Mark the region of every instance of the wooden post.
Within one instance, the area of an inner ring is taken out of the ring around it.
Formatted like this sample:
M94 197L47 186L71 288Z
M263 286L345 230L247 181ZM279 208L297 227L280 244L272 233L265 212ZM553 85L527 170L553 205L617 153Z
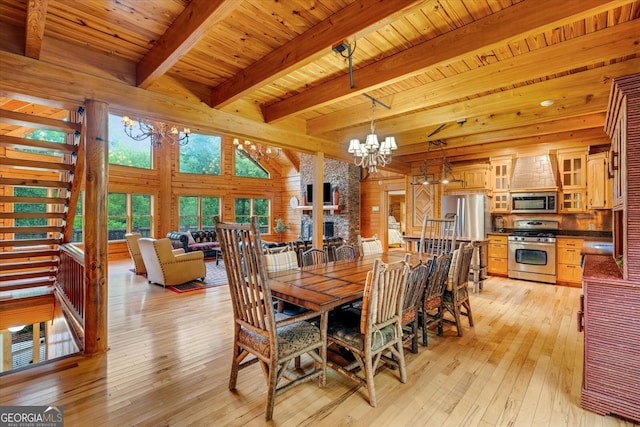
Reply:
M321 250L323 247L323 235L324 231L323 226L323 203L324 163L324 153L320 152L316 152L314 158L313 183L313 195L312 224L312 246Z
M86 289L85 312L85 333L84 354L91 355L104 352L108 349L107 330L107 290L108 268L107 204L108 182L108 103L89 99L86 103L86 135L85 158L86 181L85 193L85 285Z

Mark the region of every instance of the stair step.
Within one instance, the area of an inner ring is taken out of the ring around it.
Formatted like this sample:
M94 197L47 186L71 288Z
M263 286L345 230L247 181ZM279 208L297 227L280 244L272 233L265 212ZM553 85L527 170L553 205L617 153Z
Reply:
M61 226L42 226L8 227L4 227L0 226L0 233L14 234L26 234L49 233L49 232L56 233L62 233L63 227ZM21 240L20 238L16 240Z
M60 188L70 190L71 188L71 183L69 182L48 180L32 179L10 178L0 178L0 185L26 187L56 188Z
M43 268L52 267L56 267L60 264L58 259L49 259L51 260L30 261L26 262L22 262L6 263L0 264L0 271L13 271L27 269Z
M40 257L59 257L60 252L59 249L38 248L31 250L17 250L5 252L0 252L0 261L8 260L13 259L26 259L24 260Z
M41 270L26 272L16 272L0 274L0 282L6 283L7 282L22 281L28 279L42 278L49 277L55 277L57 273L57 269L47 269L45 270Z
M12 291L22 289L26 289L39 287L44 286L53 286L55 282L55 278L51 277L42 277L44 278L32 279L28 279L21 281L4 282L0 283L0 292L7 291Z
M57 245L61 244L61 239L24 239L22 240L0 240L0 247L22 247L27 246L50 245Z

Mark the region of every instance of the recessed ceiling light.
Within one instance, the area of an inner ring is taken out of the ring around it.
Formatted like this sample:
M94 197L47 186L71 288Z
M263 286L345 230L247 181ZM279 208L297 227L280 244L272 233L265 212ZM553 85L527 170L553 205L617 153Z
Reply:
M549 99L541 102L540 103L541 106L546 107L550 106L554 104L554 100Z

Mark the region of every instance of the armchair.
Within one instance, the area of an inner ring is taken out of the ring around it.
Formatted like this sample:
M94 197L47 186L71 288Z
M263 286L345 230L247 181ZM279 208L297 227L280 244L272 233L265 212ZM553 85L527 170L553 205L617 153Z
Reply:
M147 278L150 284L151 282L161 284L166 287L181 284L197 279L203 280L206 274L206 268L204 262L204 253L199 251L187 253L175 253L172 249L171 241L167 238L158 239L144 238L140 238L138 242L143 260L147 270Z

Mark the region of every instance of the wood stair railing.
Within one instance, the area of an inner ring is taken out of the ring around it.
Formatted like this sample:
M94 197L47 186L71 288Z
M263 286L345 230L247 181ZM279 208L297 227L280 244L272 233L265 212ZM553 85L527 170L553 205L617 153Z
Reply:
M9 110L0 110L0 124L14 126L14 131L0 135L0 149L2 161L0 165L0 292L21 290L44 286L51 287L55 286L60 262L60 245L71 240L73 224L81 181L74 177L82 177L84 172L81 151L84 147L81 143L84 130L82 111L70 112L65 119L38 116ZM64 132L64 143L23 138L37 129Z

